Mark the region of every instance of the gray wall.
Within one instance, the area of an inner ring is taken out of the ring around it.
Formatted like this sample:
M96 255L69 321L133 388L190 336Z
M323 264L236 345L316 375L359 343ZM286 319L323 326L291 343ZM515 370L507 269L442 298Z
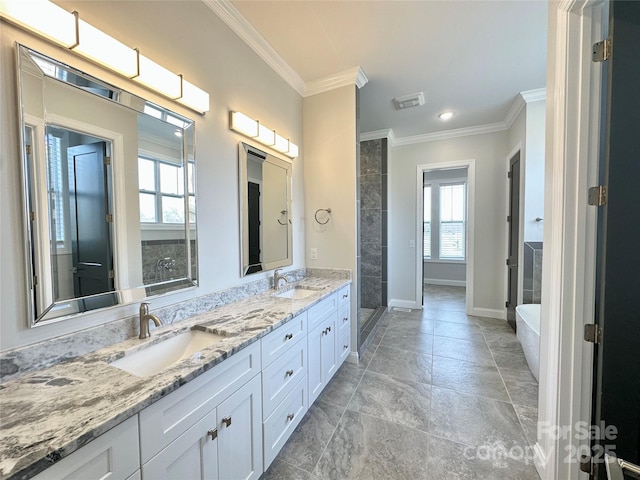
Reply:
M360 307L365 308L376 308L387 304L387 270L386 266L387 252L387 177L387 139L376 139L360 143L360 194L361 206L360 215L361 287L361 300Z

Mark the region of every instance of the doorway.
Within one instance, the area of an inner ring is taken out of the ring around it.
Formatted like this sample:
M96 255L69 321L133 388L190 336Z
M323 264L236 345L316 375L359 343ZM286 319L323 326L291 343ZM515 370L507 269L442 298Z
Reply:
M416 207L417 216L416 223L415 250L416 254L415 258L416 272L415 283L416 287L415 294L416 309L423 305L425 274L424 270L425 260L425 218L429 218L431 224L431 216L425 217L425 202L424 198L425 186L425 174L437 172L466 171L466 183L464 203L464 245L458 250L464 252L464 274L466 290L464 294L466 314L474 315L473 293L474 289L474 241L475 207L475 159L418 165L416 173L417 202ZM460 182L453 179L453 183L449 181L450 186ZM440 186L438 186L438 194L440 194ZM445 186L447 180L442 180ZM446 228L452 227L454 222ZM450 238L456 239L455 235ZM442 250L438 246L438 251Z
M519 246L520 222L520 151L517 151L509 161L508 181L509 189L509 204L507 220L508 224L508 257L506 262L507 266L507 299L506 303L507 313L507 320L509 324L515 331L516 327L515 309L518 303Z

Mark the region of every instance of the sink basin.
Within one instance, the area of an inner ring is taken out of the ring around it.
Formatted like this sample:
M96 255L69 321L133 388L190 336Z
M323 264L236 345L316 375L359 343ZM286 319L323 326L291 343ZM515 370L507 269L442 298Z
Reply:
M301 287L296 287L286 291L280 293L274 295L281 298L299 299L303 299L313 294L318 292L319 290Z
M190 357L204 349L219 343L226 338L211 333L198 330L190 330L181 334L168 338L162 342L150 345L148 347L110 363L110 365L140 377L147 377L155 374L181 361Z

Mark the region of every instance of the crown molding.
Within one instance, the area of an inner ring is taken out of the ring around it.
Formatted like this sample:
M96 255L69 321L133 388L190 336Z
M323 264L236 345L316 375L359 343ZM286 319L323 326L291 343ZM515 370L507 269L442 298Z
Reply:
M361 67L357 66L336 74L332 75L316 80L307 83L305 87L303 96L306 97L314 95L342 87L355 84L358 88L362 88L368 81L368 79Z
M540 89L530 90L521 92L520 95L526 103L529 103L539 101L546 100L546 88L542 88Z
M387 129L383 130L373 131L360 134L360 141L366 141L386 138L391 146L396 146L397 140L394 133L392 129Z
M300 76L273 48L266 40L247 20L233 5L230 1L210 0L202 0L204 4L208 7L228 26L261 58L281 77L295 90L302 96L305 94L305 82Z
M454 129L431 133L397 138L395 143L399 146L408 145L455 138L473 135L492 133L506 130L504 122L497 122L497 123Z
M513 102L502 123L504 124L505 130L510 129L519 115L527 104L521 94L518 94Z

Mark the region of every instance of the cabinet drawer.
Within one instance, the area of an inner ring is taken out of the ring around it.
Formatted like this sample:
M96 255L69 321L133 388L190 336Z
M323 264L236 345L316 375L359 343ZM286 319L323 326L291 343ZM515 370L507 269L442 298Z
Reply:
M304 338L300 338L298 342L286 353L281 356L262 372L263 410L264 414L264 418L268 417L277 405L290 393L292 389L307 372L307 343Z
M350 293L351 287L352 286L348 285L339 290L338 293L338 300L339 304L350 303Z
M140 412L140 438L142 463L146 462L177 438L210 411L254 376L261 371L260 342L255 343L226 359L209 371L171 393L166 397L156 402Z
M339 358L338 365L341 365L344 361L349 355L351 350L350 345L351 333L350 328L340 329L339 338L338 336L337 353Z
M261 339L262 355L262 367L264 368L294 345L298 340L307 335L307 312L303 312L285 324L279 327Z
M108 478L112 480L125 480L136 472L139 468L138 417L135 415L53 465L32 479L36 480L59 479L79 479Z
M339 306L338 322L338 326L339 330L347 329L350 328L350 303L346 303Z
M276 409L265 421L263 426L264 442L264 471L268 468L278 453L302 419L307 410L308 404L306 388L307 380L305 375L301 380L294 388L294 389Z
M310 331L322 322L328 317L337 311L337 294L334 293L329 296L310 308L308 311L308 331Z

